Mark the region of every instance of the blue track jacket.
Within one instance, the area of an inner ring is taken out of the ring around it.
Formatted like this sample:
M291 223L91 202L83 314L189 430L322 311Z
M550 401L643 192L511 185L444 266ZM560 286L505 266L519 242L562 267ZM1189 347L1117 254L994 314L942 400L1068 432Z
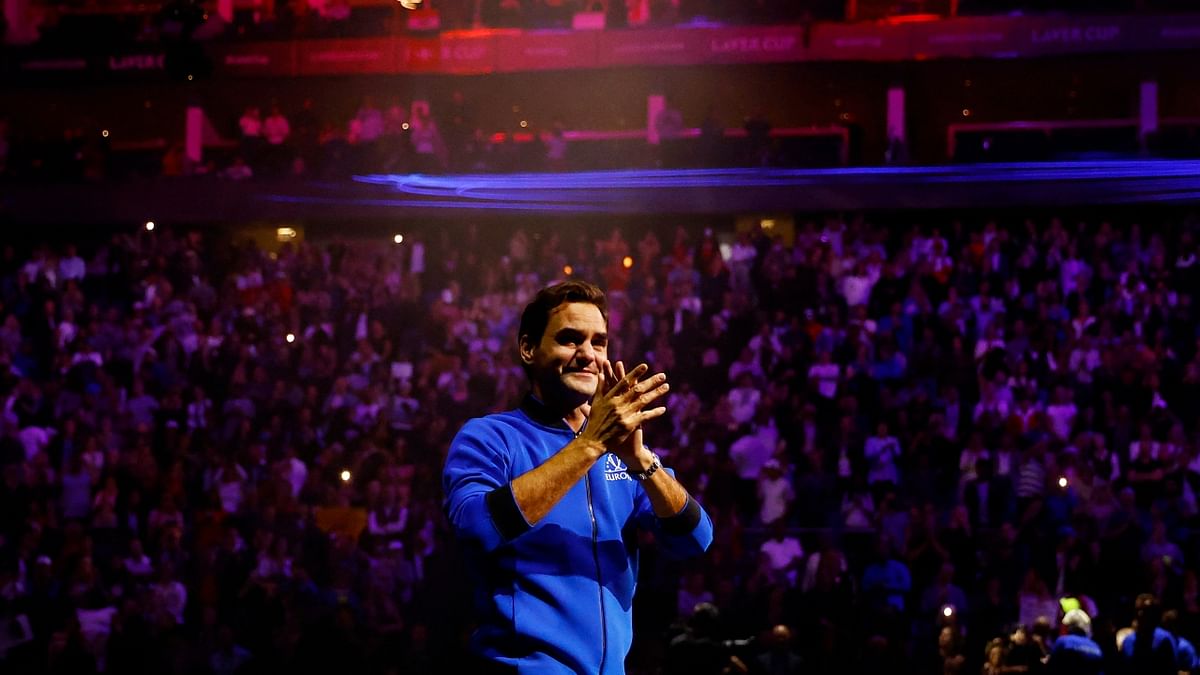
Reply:
M472 639L472 650L487 659L514 667L521 673L622 673L632 639L632 606L638 570L637 529L653 531L659 544L675 557L689 557L705 551L712 541L712 521L693 498L675 517L657 519L645 492L614 454L604 455L541 521L531 527L520 511L511 493L511 481L545 462L576 436L562 419L554 419L536 399L528 396L521 408L470 420L452 441L443 474L444 510L465 550L470 567L479 579L476 601L479 625Z

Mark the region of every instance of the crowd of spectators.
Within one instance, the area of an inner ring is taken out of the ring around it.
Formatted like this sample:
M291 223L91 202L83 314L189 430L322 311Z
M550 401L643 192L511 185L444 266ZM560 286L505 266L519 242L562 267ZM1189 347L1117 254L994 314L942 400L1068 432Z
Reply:
M447 227L407 233L400 244L341 240L284 244L273 252L217 234L164 229L0 251L0 570L0 663L10 672L454 672L468 632L469 590L441 512L437 478L449 439L467 418L516 405L526 384L513 352L515 321L537 288L569 274L598 281L610 293L610 354L671 375L669 414L646 429L647 440L710 510L717 539L704 558L682 565L648 551L642 560L630 672L723 672L1031 672L1090 632L1109 667L1124 665L1115 636L1137 616L1140 632L1153 628L1149 608L1169 609L1165 626L1194 643L1200 624L1196 490L1200 487L1200 371L1195 294L1199 288L1195 221L1005 220L880 223L856 215L804 222L786 237L769 228L736 234L702 228ZM1056 636L1062 618L1073 639Z
M239 120L238 174L231 177L246 178L258 172L273 174L343 176L353 172L470 173L528 171L561 171L574 169L647 166L678 168L687 166L780 165L801 160L770 137L771 125L760 112L744 121L744 138L726 138L726 128L710 106L699 126L699 137L687 139L683 113L670 101L651 121L658 143L614 133L606 140L601 132L594 141L570 141L562 120L555 118L545 128L532 127L527 120L514 121L512 128L493 132L481 127L475 105L458 89L434 112L427 100L406 103L394 95L381 107L373 96L364 96L358 109L342 123L321 119L312 98L306 99L294 116L296 128L275 102L265 117L260 107L248 106Z
M447 103L444 114L435 118L427 101L406 104L393 95L381 107L373 96L366 96L350 118L339 122L321 118L311 98L306 99L290 120L277 103L272 103L266 116L258 106L248 106L238 120L238 151L233 160L248 169L232 178L244 178L259 172L269 175L347 175L353 172L441 172L450 169L479 171L491 168L483 155L491 150L491 138L474 125L473 114L462 93L455 91Z
M506 130L485 129L472 102L457 89L434 107L428 100L405 101L394 95L381 100L368 94L349 115L333 113L310 96L293 109L273 99L268 105L249 105L235 118L214 126L223 132L204 148L201 162L190 161L181 142L112 142L107 130L89 118L81 118L55 138L38 140L19 133L10 142L9 121L0 115L0 177L22 180L99 181L144 177L216 176L227 179L342 178L364 173L505 173L627 168L830 165L841 162L841 136L835 134L811 139L771 137L771 124L759 113L744 121L744 134L732 137L710 108L703 119L686 120L679 109L671 105L653 120L658 143L620 131L594 133L586 140L575 139L558 117L539 127L519 118ZM699 135L686 137L687 123L698 124Z
M426 100L407 103L393 95L381 106L373 96L365 96L350 118L340 121L321 118L311 97L289 118L277 103L272 103L266 116L259 106L248 106L238 120L239 147L222 169L217 162L187 170L175 167L181 148L169 150L164 160L164 175L213 172L238 180L256 175L337 177L357 173L470 173L528 171L558 171L593 168L716 166L769 166L795 163L803 159L791 144L785 146L770 137L771 125L760 113L746 120L744 138L726 138L726 128L710 108L701 122L699 138L684 138L685 124L682 111L670 104L651 122L659 141L650 145L645 138L625 138L619 133L606 140L570 141L562 120L556 119L541 129L524 120L515 121L511 128L494 132L481 127L474 105L457 89L435 112ZM829 154L836 158L841 151L835 146Z

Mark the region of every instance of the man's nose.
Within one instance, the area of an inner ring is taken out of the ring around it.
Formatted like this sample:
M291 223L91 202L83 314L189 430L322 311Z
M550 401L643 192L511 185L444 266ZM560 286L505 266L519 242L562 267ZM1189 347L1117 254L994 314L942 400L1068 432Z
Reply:
M583 342L576 352L576 359L590 363L595 363L598 359L597 352L590 342Z

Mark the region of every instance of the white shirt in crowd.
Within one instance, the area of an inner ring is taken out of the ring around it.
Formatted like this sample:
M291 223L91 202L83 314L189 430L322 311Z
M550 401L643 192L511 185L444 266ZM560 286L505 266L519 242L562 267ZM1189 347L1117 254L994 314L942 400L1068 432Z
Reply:
M762 472L763 467L773 456L778 443L779 435L778 431L773 423L756 426L752 432L736 440L730 447L730 455L737 467L739 477L745 480L757 480Z
M817 390L820 395L828 399L832 399L836 395L838 384L840 377L840 366L835 363L831 362L824 364L818 363L811 366L809 370L809 379L817 382Z
M30 461L48 445L54 434L54 430L31 425L23 429L19 432L18 437L25 450L26 461Z
M186 410L187 418L186 423L188 431L194 431L208 428L208 417L211 412L213 405L211 400L206 398L198 401L193 401L187 405Z
M736 387L729 392L728 399L730 404L732 417L739 424L745 424L752 419L763 394L757 388L747 387Z
M167 582L155 584L152 589L152 596L157 607L174 618L175 622L181 626L184 622L184 612L187 602L187 591L183 584L175 579Z
M1078 411L1076 405L1069 401L1064 403L1054 403L1047 407L1046 414L1050 421L1051 428L1055 434L1060 440L1064 440L1068 439L1076 416Z
M36 281L38 277L42 272L45 266L43 258L39 255L31 259L22 266L22 272L27 279L31 281Z
M154 570L151 560L144 552L138 557L132 556L125 558L124 565L125 569L131 576L138 577L147 577L153 574Z
M864 444L864 455L868 465L868 471L867 480L869 484L886 481L899 485L898 471L895 462L900 453L899 441L893 436L880 437L876 435L867 439Z
M297 499L307 479L308 471L304 462L295 456L284 460L284 477L290 485L293 497Z
M848 306L853 307L865 304L869 298L873 285L869 276L865 274L859 275L853 274L849 274L843 278L842 291Z
M762 544L760 551L767 556L768 563L773 571L781 572L795 561L803 558L804 554L800 541L790 535L786 535L780 539L769 539ZM796 570L789 570L785 576L790 586L794 586L798 576Z
M113 618L117 611L114 606L106 606L92 609L78 608L76 614L81 635L85 646L89 653L102 657L97 664L102 663L102 659L107 650L107 642L111 633L112 623Z
M59 275L63 281L84 279L86 275L86 263L82 258L77 255L75 256L61 259L59 263Z
M763 524L769 524L781 518L786 514L788 507L794 498L794 492L790 481L786 475L781 475L775 479L764 476L759 479L758 490L760 502L760 519Z

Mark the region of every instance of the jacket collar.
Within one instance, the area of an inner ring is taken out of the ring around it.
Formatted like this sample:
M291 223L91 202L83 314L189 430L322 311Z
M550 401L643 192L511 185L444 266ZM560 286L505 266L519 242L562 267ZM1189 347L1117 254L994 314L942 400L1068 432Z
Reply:
M575 433L563 418L551 410L541 401L531 393L527 393L520 406L520 410L533 420L543 425L568 431ZM580 431L588 425L586 418Z

